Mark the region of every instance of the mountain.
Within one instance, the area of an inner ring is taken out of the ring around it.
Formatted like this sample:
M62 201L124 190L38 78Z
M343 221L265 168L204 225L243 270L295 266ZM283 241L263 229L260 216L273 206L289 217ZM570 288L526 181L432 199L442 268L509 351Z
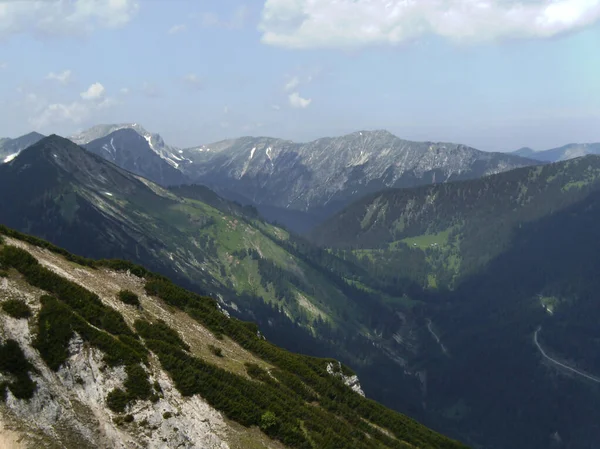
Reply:
M152 151L153 151L175 169L179 169L184 165L189 162L181 156L181 151L177 148L167 145L159 134L151 133L146 130L140 125L136 123L126 123L122 124L116 124L98 125L91 128L76 135L69 137L70 140L79 145L85 145L95 140L106 137L116 131L125 129L129 129L133 130L143 137L147 142Z
M249 137L224 141L183 151L183 156L192 161L183 170L193 179L214 189L219 193L231 198L233 194L243 197L260 209L263 205L271 208L270 218L276 218L273 208L306 212L321 220L350 202L366 194L392 187L405 187L473 178L539 163L513 155L482 152L463 145L426 142L412 142L400 139L386 131L362 131L335 138L323 138L306 144L264 137L255 138ZM281 222L294 229L297 220L282 215Z
M94 140L84 145L87 150L100 156L124 169L141 176L163 186L178 185L184 184L188 181L185 176L154 151L151 147L149 141L132 128L122 128L106 136Z
M6 138L0 139L0 163L4 163L8 162L18 155L22 150L44 138L45 137L41 134L33 132L14 139Z
M552 448L589 449L600 439L598 427L600 368L598 281L600 237L600 156L588 156L538 167L527 167L475 180L381 192L357 201L315 230L311 238L345 261L357 263L386 285L389 293L408 282L417 282L425 291L413 290L412 299L419 298L426 305L421 312L421 349L406 364L427 373L426 409L440 427L476 447L537 449ZM425 346L426 333L431 345Z
M509 246L513 231L521 226L567 207L580 200L600 185L600 157L590 156L561 163L519 169L475 180L425 186L412 189L396 189L373 194L358 201L324 223L312 232L312 241L318 245L336 248L351 249L362 257L368 254L374 265L388 259L410 259L411 268L403 273L413 272L422 285L452 287L462 278L479 270Z
M580 157L587 155L600 155L600 143L586 143L582 144L572 143L557 148L541 151L535 151L528 148L524 148L511 153L513 154L541 161L550 162L554 162L563 161Z
M317 356L334 356L356 368L357 373L367 375L363 385L368 395L420 418L421 379L403 360L419 348L412 318L419 306L417 301L404 300L402 296L380 295L377 285L364 271L260 219L255 209L226 201L203 186L182 186L168 190L121 168L61 137L50 136L25 150L11 162L0 166L0 222L18 230L46 239L79 255L96 258L120 258L140 263L199 293L215 296L232 315L257 322L268 338L286 348ZM361 283L352 281L360 275Z
M363 131L335 138L323 138L306 144L266 137L246 137L228 140L186 149L180 149L166 145L159 135L150 133L138 124L99 125L69 139L83 146L97 139L107 139L110 134L119 130L133 130L143 137L155 153L194 182L208 186L222 196L245 205L254 206L268 221L280 223L299 233L305 233L350 202L366 194L390 187L404 187L474 178L523 166L540 164L540 162L507 154L482 152L463 145L426 142L413 142L402 140L385 131ZM116 164L162 184L152 173L137 171L110 157ZM95 151L104 157L109 155L109 151ZM99 147L111 145L104 140Z
M530 158L535 159L536 151L528 147L523 147L511 153L511 154L527 158Z
M215 300L189 292L161 276L127 262L112 260L96 261L77 257L44 241L1 227L0 264L2 275L0 305L0 422L2 447L158 448L162 447L211 448L406 448L457 449L466 447L430 430L407 418L363 397L355 374L333 359L318 359L286 352L264 339L256 325L228 317Z

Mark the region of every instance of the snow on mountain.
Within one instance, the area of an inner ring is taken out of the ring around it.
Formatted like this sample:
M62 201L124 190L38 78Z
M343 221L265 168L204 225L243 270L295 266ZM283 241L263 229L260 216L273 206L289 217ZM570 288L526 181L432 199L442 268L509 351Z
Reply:
M79 145L84 145L96 140L107 136L116 131L123 129L132 129L145 139L152 150L174 168L180 169L191 161L182 157L180 149L172 146L167 145L159 134L149 132L139 124L135 123L123 123L121 124L114 124L98 125L80 133L69 137L70 140Z

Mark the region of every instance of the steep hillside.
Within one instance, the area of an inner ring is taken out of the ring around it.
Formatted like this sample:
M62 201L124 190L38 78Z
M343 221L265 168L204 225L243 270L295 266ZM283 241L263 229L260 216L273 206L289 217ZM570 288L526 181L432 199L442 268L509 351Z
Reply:
M129 448L147 447L224 448L459 448L464 446L443 437L409 419L362 397L347 385L359 390L354 374L334 360L312 358L285 352L265 340L256 326L228 317L213 299L193 294L142 268L123 261L95 261L74 256L59 248L2 227L0 249L0 426L3 442L22 448L50 447Z
M414 333L414 322L408 319L417 303L403 300L403 295L383 301L374 287L361 276L361 283L353 282L355 268L322 251L314 252L282 229L265 223L258 218L255 210L225 201L206 188L193 185L167 190L121 169L65 139L52 136L25 150L11 162L0 166L0 221L12 227L41 237L86 257L129 259L171 277L195 291L215 295L232 314L252 319L264 327L266 335L286 348L316 355L332 354L356 367L375 370L382 363L400 366L405 374L390 376L395 395L404 396L403 404L419 403L421 382L405 364L407 354L416 351L419 346ZM368 380L365 388L378 398L392 397L380 388L381 382Z
M465 441L479 441L485 448L500 449L508 447L528 449L562 448L591 449L600 441L598 404L600 400L600 330L598 326L600 311L598 300L600 260L600 230L597 225L600 218L600 190L591 190L584 198L565 208L515 229L509 246L480 272L464 281L452 292L436 295L431 302L437 306L430 311L433 329L446 351L422 360L422 368L428 371L429 410L446 418L449 427L455 428Z
M20 151L36 143L45 137L41 134L33 132L20 137L12 139L8 138L0 139L0 163L4 163L8 162L18 155Z
M426 411L444 431L451 432L476 447L534 449L558 448L587 449L595 447L600 436L597 428L600 373L598 321L600 317L597 297L600 244L600 157L589 156L541 167L519 169L481 179L420 188L382 192L353 204L315 232L313 238L322 244L337 246L332 252L350 262L358 263L384 284L380 288L392 293L408 279L417 280L427 291L412 290L411 298L420 298L425 305L422 312L430 345L406 362L427 375Z
M537 163L514 155L481 152L467 146L447 143L413 142L403 140L385 131L363 131L335 138L325 138L307 143L298 143L265 137L257 138L248 137L220 142L183 151L184 156L193 162L184 169L190 176L226 195L233 193L244 197L255 204L302 211L325 216L365 194L392 187L405 187L478 177Z
M507 249L515 232L525 224L561 210L583 199L589 192L600 188L600 157L591 156L561 163L520 169L475 180L381 192L354 203L318 228L312 234L312 241L323 246L351 250L345 257L354 257L375 274L386 277L395 276L399 273L412 278L427 287L453 287L459 279L478 271L487 263Z
M113 132L105 137L94 140L84 145L87 150L96 154L126 170L141 176L163 186L180 185L188 182L187 178L152 149L148 140L131 128L124 128Z

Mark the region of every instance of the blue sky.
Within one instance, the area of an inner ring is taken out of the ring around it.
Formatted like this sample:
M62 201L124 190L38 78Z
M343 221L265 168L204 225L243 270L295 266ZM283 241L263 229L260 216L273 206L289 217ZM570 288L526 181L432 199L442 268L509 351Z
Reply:
M303 140L366 129L386 129L406 139L462 142L484 150L512 150L526 145L540 150L568 143L600 141L600 0L314 0L213 0L86 0L0 1L0 136L14 137L33 130L68 135L98 123L138 122L176 146L190 146L242 135L264 135Z

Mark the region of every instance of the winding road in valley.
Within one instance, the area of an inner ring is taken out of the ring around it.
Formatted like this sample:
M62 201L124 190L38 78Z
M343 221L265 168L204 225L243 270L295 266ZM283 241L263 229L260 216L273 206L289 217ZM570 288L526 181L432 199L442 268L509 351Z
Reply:
M547 354L544 350L539 343L538 339L538 335L542 328L540 325L535 332L533 339L535 344L542 356L553 364L563 369L565 369L575 374L597 383L600 383L600 379L594 376L589 375L583 372L578 370L558 361L547 355Z

